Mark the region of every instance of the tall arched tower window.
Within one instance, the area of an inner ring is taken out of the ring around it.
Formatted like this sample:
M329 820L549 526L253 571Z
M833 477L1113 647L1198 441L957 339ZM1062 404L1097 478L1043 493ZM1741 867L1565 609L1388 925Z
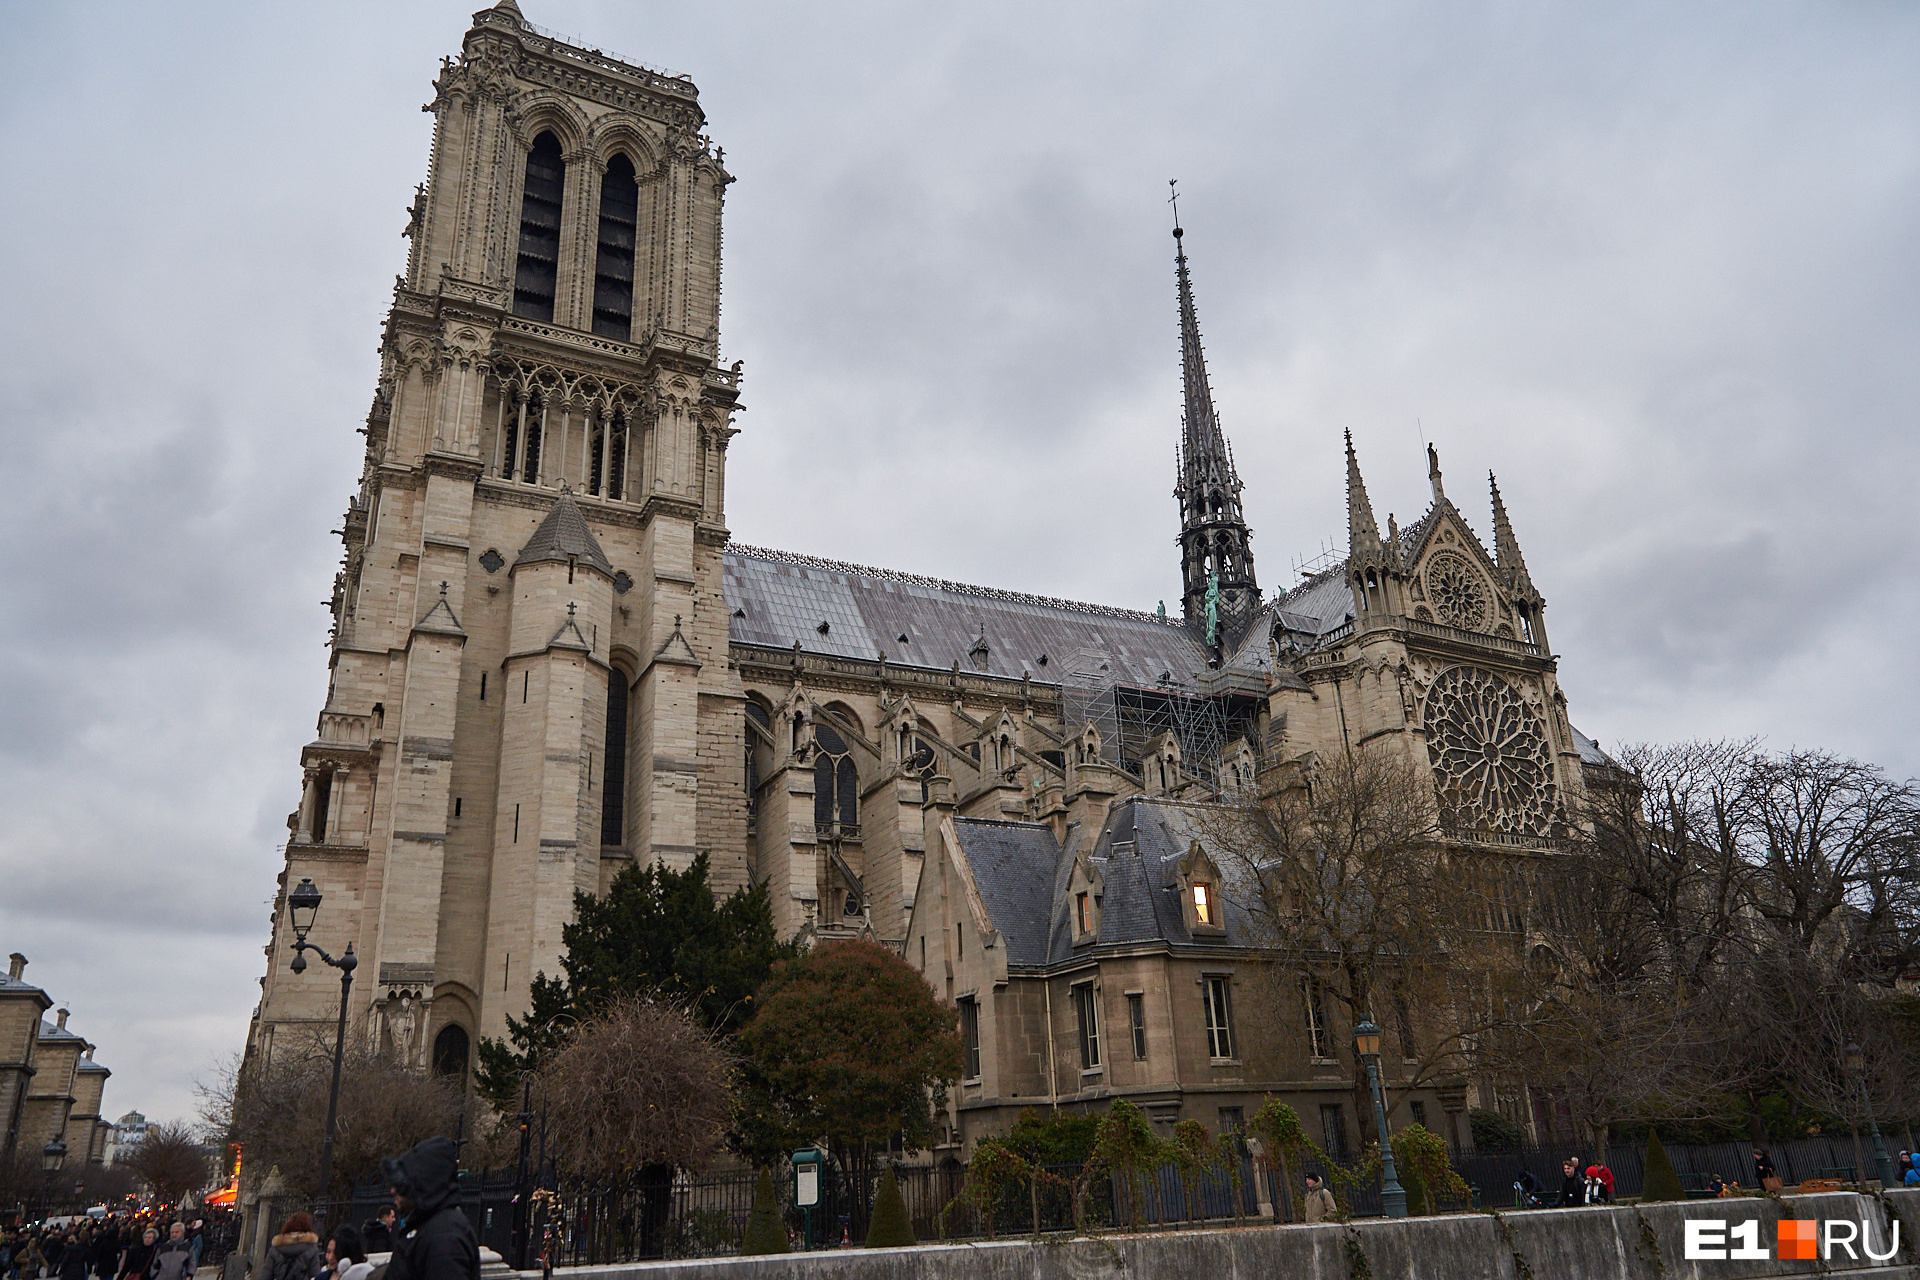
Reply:
M602 795L601 840L602 845L621 845L624 839L624 795L626 783L626 760L628 709L628 687L626 674L616 666L609 673Z
M527 161L513 302L513 314L551 323L554 317L564 173L564 162L558 140L551 132L542 132L535 140Z
M630 342L636 235L638 190L633 166L624 154L615 156L604 174L601 191L592 328L596 334Z

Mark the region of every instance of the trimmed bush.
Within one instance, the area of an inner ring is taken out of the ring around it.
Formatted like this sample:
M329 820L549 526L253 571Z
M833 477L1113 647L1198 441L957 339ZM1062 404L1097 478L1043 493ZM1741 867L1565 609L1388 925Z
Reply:
M1644 1162L1643 1190L1640 1198L1642 1202L1665 1201L1680 1201L1686 1198L1684 1189L1656 1131L1650 1131Z
M892 1166L888 1167L877 1192L866 1239L866 1247L877 1248L912 1246L917 1242Z
M764 1166L760 1171L741 1250L743 1255L761 1255L790 1252L788 1235L777 1208L770 1172Z

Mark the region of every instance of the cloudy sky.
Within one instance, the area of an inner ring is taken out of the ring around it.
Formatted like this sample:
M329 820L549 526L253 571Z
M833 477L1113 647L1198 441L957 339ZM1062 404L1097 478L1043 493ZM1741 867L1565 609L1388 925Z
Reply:
M1910 526L1920 462L1920 9L1910 4L1099 4L607 3L525 0L528 18L610 52L693 75L730 170L723 345L748 371L730 475L730 526L743 541L1023 590L1146 608L1178 594L1170 463L1180 410L1167 179L1177 176L1217 401L1240 463L1262 585L1276 589L1344 527L1340 432L1352 430L1379 514L1413 518L1427 505L1423 434L1440 448L1450 495L1485 532L1485 473L1496 469L1537 583L1577 724L1606 743L1720 734L1826 746L1914 775L1920 573ZM0 547L0 949L19 950L113 1070L107 1110L189 1115L193 1080L244 1038L299 761L325 689L326 598L359 452L405 209L427 162L429 78L468 24L467 6L434 4L9 6L0 54L0 116L9 176L0 205Z

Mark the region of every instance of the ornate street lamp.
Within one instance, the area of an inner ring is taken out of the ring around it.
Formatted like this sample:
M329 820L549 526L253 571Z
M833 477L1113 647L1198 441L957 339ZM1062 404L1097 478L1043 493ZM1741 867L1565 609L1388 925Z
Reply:
M341 971L341 991L329 1103L322 1152L319 1195L315 1208L316 1231L325 1232L325 1198L330 1182L345 1032L353 973L358 964L351 941L342 956L337 959L306 939L316 920L323 896L310 878L303 878L288 895L287 902L290 920L295 933L294 952L290 967L295 974L303 973L307 966L304 953L310 949L326 964Z
M1850 1041L1843 1050L1843 1064L1848 1074L1853 1077L1860 1093L1869 1124L1875 1162L1883 1189L1896 1186L1891 1163L1872 1106L1865 1080L1866 1065L1864 1054L1859 1045Z
M1387 1217L1394 1218L1407 1217L1406 1193L1398 1180L1387 1126L1378 1071L1381 1035L1378 1026L1369 1018L1355 1027L1355 1048L1366 1069L1374 1110L1382 1157L1382 1204Z
M50 1177L60 1170L64 1163L67 1151L63 1138L57 1135L42 1149L42 1171Z

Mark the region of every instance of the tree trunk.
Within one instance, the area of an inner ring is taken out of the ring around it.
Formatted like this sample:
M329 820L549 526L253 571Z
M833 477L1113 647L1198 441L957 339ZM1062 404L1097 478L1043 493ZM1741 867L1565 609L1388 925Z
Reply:
M1769 1138L1756 1091L1749 1089L1746 1093L1748 1122L1750 1139L1758 1146L1765 1147Z
M1610 1125L1603 1123L1593 1126L1595 1150L1595 1163L1603 1167L1609 1167L1608 1152L1610 1133Z
M1864 1161L1864 1154L1857 1124L1850 1122L1849 1126L1856 1160L1855 1171L1855 1183L1856 1187L1864 1185L1866 1167Z
M1275 1156L1281 1176L1276 1195L1274 1208L1276 1220L1283 1222L1292 1222L1291 1197L1292 1177L1290 1163L1284 1151L1276 1150Z

